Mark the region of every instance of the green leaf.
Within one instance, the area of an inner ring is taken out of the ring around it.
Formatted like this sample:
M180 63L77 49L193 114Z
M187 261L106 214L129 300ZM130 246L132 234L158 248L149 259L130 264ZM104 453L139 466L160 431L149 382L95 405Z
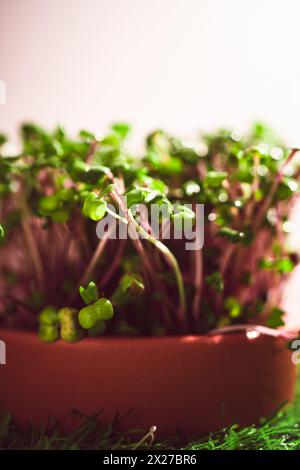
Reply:
M218 186L228 177L228 173L224 171L208 171L204 179L204 185L210 187L214 187Z
M44 215L52 212L57 210L59 205L59 199L57 195L55 193L54 195L42 197L39 202L39 208L40 212Z
M127 123L121 122L117 123L113 123L111 127L113 131L117 133L120 137L121 139L125 139L127 137L131 130L131 126Z
M126 197L127 207L129 208L137 204L140 204L144 202L148 194L147 188L143 188L137 187L126 193Z
M223 237L227 238L234 243L236 243L244 239L245 234L234 229L232 229L228 227L222 227L217 233L217 235Z
M105 146L115 148L118 150L119 150L120 144L120 137L117 133L113 133L105 136L101 139L101 146Z
M69 342L75 342L81 339L84 333L78 321L78 311L75 309L65 307L59 310L58 315L59 320L60 324L60 336L64 341Z
M139 296L144 293L145 287L141 277L137 274L129 274L125 273L122 277L112 297L113 303L117 305L122 305L128 302L131 297Z
M294 263L293 262L290 258L286 257L275 260L273 259L261 259L258 264L260 268L265 269L273 269L277 271L281 274L287 274L293 271L294 267Z
M81 181L90 184L94 185L98 183L101 178L106 175L107 171L107 167L100 165L90 165L86 163L81 160L76 160L73 164L71 170L71 174L74 181Z
M293 194L293 192L287 180L282 180L279 185L277 189L276 194L277 199L281 200L285 200L290 198Z
M160 180L162 179L153 178L146 174L147 175L142 175L140 178L141 183L147 187L153 190L157 190L161 193L163 194L167 194L168 190L168 188L164 181Z
M92 305L84 307L80 310L78 319L81 326L85 329L89 329L93 327L97 322L97 315L95 309L93 305Z
M87 130L83 129L79 131L79 135L82 139L87 141L90 142L94 140L95 140L95 134L94 134Z
M103 198L106 195L110 193L114 190L114 184L109 184L109 185L104 188L104 189L100 191L99 196L99 198Z
M216 271L210 275L205 277L205 281L217 292L222 292L224 289L224 280L220 272Z
M284 274L286 274L292 272L294 268L294 264L290 258L282 258L276 262L276 267L279 273Z
M0 224L0 239L3 239L5 234L3 226Z
M99 320L108 320L112 318L114 314L114 310L112 305L110 301L106 298L102 298L98 300L93 305L96 312L97 318Z
M264 258L259 260L258 265L261 269L274 269L275 265L275 260L271 259Z
M98 300L99 296L99 293L97 285L93 282L91 281L85 289L83 286L79 286L79 291L82 298L84 302L88 305Z
M190 216L189 214L185 214L181 213L182 214L174 214L172 217L173 222L174 224L175 230L179 231L183 229L187 230L191 230L193 225L194 217Z
M239 317L242 312L242 306L236 298L232 296L225 298L224 306L228 311L231 318L234 318Z
M59 223L63 223L67 222L70 217L70 215L69 211L65 210L62 209L51 213L50 215L52 220L55 222Z
M172 215L172 219L174 223L176 229L180 229L184 226L186 228L192 228L193 223L195 219L195 214L193 210L186 206L178 204L174 204L174 214Z
M68 202L72 201L74 199L75 195L74 189L68 188L63 188L56 192L55 196L57 197L59 201Z
M158 190L150 190L146 196L144 201L146 202L144 203L157 203L164 200L165 199L165 195L163 194Z
M284 325L283 316L285 312L281 309L277 307L274 307L271 311L270 315L267 320L266 323L267 326L272 328L276 328Z
M42 324L50 326L57 325L59 322L58 317L58 313L56 309L53 307L49 306L47 307L46 307L40 312L39 317L39 323Z
M55 342L58 338L59 336L58 327L56 326L44 324L42 322L39 327L39 332L38 334L40 339L44 342L48 343Z
M113 307L110 301L106 298L102 298L98 300L93 304L88 306L80 310L79 315L79 322L81 326L85 329L89 329L94 327L98 321L107 320L111 319L113 317L114 311Z
M95 221L99 221L100 220L105 216L106 212L107 205L105 201L104 200L99 198L97 194L93 192L91 192L87 197L84 203L83 209L82 211L83 215Z
M0 148L7 142L7 138L4 134L0 134Z

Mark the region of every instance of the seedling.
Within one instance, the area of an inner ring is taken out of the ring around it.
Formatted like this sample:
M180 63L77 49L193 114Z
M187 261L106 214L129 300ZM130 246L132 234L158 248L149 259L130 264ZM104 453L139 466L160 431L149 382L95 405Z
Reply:
M254 322L274 328L281 325L283 313L280 308L280 286L297 262L297 256L289 251L284 241L290 229L289 217L292 205L299 191L299 166L296 159L297 149L286 149L277 137L261 124L256 124L245 137L226 130L203 136L191 146L161 130L155 131L146 138L144 155L133 156L127 151L126 140L131 128L125 123L114 124L109 134L100 139L87 130L80 131L78 138L71 138L61 126L50 132L30 123L21 127L22 153L8 158L0 153L0 242L1 324L38 329L41 339L50 343L60 338L73 343L85 336L116 335L147 335L205 333L213 328ZM184 250L184 242L175 238L165 241L164 233L178 230L183 222L190 228L194 228L196 204L205 204L204 247L190 251ZM109 232L99 240L96 234L96 224L108 216L115 220L117 228L131 231L136 237L112 239ZM150 210L154 203L166 210L159 218L159 234L155 233L144 218L142 206Z

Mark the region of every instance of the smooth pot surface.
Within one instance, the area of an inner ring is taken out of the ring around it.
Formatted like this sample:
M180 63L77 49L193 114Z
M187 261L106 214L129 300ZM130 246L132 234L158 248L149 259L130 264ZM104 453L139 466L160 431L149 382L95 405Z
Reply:
M11 410L19 424L45 424L50 415L60 419L75 409L87 415L103 410L99 418L106 423L111 422L117 412L123 414L132 410L119 425L120 429L146 428L156 424L159 435L174 434L178 428L190 434L201 435L221 428L235 421L241 424L251 424L272 413L285 402L293 399L296 373L286 342L281 339L264 336L249 340L245 333L210 336L197 336L150 338L119 338L85 339L75 344L69 344L61 341L51 344L43 344L35 334L0 329L0 339L6 342L6 364L0 366L0 410ZM67 418L62 425L66 431L73 425Z

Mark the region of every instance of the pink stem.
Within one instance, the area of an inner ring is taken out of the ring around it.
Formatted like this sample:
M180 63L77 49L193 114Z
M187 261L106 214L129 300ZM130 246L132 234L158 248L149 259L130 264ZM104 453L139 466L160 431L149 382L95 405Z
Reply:
M195 251L194 257L195 261L195 280L194 278L195 293L193 301L193 314L195 321L198 317L200 308L201 293L202 287L203 265L202 251L200 249Z
M118 248L113 260L113 261L106 273L100 281L99 284L100 289L101 289L106 286L111 279L116 270L120 264L126 245L126 240L120 240Z

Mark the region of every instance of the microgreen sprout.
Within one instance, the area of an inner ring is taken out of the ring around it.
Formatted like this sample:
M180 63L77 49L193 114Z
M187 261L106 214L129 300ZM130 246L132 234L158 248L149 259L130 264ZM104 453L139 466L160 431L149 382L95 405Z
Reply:
M83 328L89 332L90 336L96 336L100 335L104 333L106 329L105 321L110 320L114 314L114 310L112 304L109 299L103 298L99 298L99 293L97 285L93 282L90 282L86 288L82 286L79 287L81 297L86 304L86 306L81 309L78 316L78 319L81 326Z
M300 168L296 158L298 149L288 149L269 128L257 122L247 134L225 129L202 136L192 145L161 130L154 131L146 138L144 155L132 156L127 149L127 138L131 130L127 123L114 123L108 134L100 137L87 130L81 130L77 138L71 138L61 126L49 132L30 122L21 127L22 152L9 158L3 154L7 137L0 136L0 256L0 318L2 324L38 328L42 341L51 342L60 339L72 342L87 336L204 333L213 328L241 323L256 322L274 327L281 326L283 313L280 307L280 286L298 262L297 255L288 251L284 241L291 228L289 217L292 205L299 192ZM195 206L203 203L205 210L205 238L203 248L186 252L183 242L175 237L165 240L164 233L178 231L183 224L191 229L195 226ZM115 220L117 232L125 229L134 233L135 237L115 239L108 232L99 240L96 234L96 225L107 216ZM153 204L165 209L167 215L158 215L158 234L148 225L142 210L144 206L150 210Z
M68 308L61 308L58 313L58 317L60 325L60 336L64 341L69 342L73 342L77 341L83 337L83 331L79 324L78 319L78 312L76 309Z
M42 310L39 316L39 336L43 342L53 342L57 340L59 336L58 328L59 324L58 311L54 308L49 306Z

